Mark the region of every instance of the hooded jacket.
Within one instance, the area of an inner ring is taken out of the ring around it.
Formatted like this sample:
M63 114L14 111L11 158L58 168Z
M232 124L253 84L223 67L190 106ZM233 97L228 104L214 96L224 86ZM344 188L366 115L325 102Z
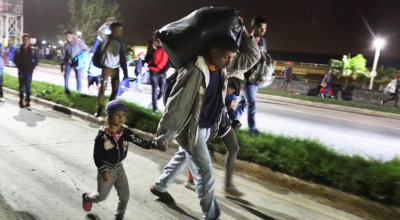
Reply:
M64 64L68 63L72 64L73 63L73 59L82 51L88 51L89 49L87 45L80 39L76 37L75 36L71 42L66 42L62 48L61 59L63 63Z
M209 83L210 75L209 68L203 56L199 56L196 61L191 62L179 71L176 82L172 89L166 104L165 110L159 124L155 140L161 139L167 142L173 138L191 155L197 139L197 132L199 128L199 120L205 97L205 93ZM260 50L254 38L242 39L240 53L234 59L231 65L221 71L221 76L223 79L222 97L226 97L226 93L228 78L237 75L242 75L254 66L261 58ZM223 111L224 99L222 100L219 119ZM217 123L219 125L220 118Z

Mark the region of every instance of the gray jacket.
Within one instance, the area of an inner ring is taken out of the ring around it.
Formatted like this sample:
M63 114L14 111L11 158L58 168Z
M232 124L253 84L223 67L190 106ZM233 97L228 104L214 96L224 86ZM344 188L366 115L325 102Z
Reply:
M73 59L82 51L88 51L89 49L87 45L80 39L76 37L75 36L71 42L66 42L62 48L62 50L61 59L63 64L69 63L71 64Z
M172 89L169 97L167 101L164 113L160 121L156 135L156 140L162 139L167 142L174 138L190 155L193 151L193 148L197 139L197 134L199 122L200 114L205 98L205 94L210 78L209 68L203 56L199 56L197 61L189 63L179 71L176 83ZM240 75L243 77L243 74L253 67L261 58L260 50L253 36L251 39L242 39L241 51L234 59L231 65L222 70L222 76L224 80L224 84L222 92L222 97L226 97L227 82L229 77ZM223 103L220 110L222 115L224 103ZM218 128L219 120L216 125Z

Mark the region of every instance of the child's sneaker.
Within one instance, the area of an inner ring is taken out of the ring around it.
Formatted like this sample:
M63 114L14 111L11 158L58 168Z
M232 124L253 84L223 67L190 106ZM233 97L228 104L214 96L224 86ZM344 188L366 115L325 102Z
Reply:
M238 130L242 125L242 123L238 120L234 120L232 123L232 127L234 130Z
M156 196L159 197L160 201L167 203L173 203L174 201L173 197L167 192L160 192L155 189L155 185L152 185L150 189L151 193Z
M223 127L219 127L218 133L216 137L218 138L222 138L226 136L231 129L231 126L225 126Z
M193 191L196 191L196 189L195 185L193 181L185 181L184 184L185 187Z
M90 211L92 206L92 202L88 201L87 198L88 193L86 192L82 194L82 201L83 209L87 212L89 212Z

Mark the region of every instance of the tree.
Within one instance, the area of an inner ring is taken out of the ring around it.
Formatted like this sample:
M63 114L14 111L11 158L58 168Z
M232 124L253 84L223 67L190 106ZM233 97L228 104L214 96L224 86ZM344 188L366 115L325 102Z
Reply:
M390 81L395 78L395 77L399 72L400 71L395 68L385 68L383 65L379 68L377 68L377 75L375 79L377 82L381 82L381 83Z
M345 77L345 87L347 87L348 78L351 77L355 80L356 79L360 77L363 78L370 78L370 72L366 67L366 60L363 56L363 55L360 54L352 58L350 56L344 55L342 60L336 60L332 59L331 62L331 69L332 69L334 73L338 78Z
M97 35L98 28L105 22L108 17L112 17L119 18L120 14L118 11L119 5L116 3L112 4L108 4L104 3L104 0L82 0L78 1L74 0L69 0L68 4L68 8L71 15L70 21L69 23L58 26L64 30L69 30L75 33L80 32L83 34L79 37L87 43L94 43Z

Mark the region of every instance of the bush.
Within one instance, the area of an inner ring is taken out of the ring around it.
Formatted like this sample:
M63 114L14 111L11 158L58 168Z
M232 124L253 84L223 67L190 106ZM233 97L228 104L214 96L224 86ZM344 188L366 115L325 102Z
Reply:
M322 184L374 200L396 205L400 205L400 159L396 158L390 161L384 162L372 159L368 160L359 156L350 156L341 154L323 145L319 141L289 137L267 133L263 133L259 136L249 137L246 130L241 130L236 132L239 144L241 148L238 155L239 159L253 162L271 169L297 177L304 180ZM63 87L41 82L32 82L32 95L93 114L97 107L97 97L78 94L74 92L69 96L65 96ZM130 102L126 102L128 109L128 117L126 125L145 131L155 133L162 114L156 115L152 113L151 109L147 109ZM12 89L18 89L18 82L16 77L4 74L4 85ZM216 139L212 141L214 150L220 153L226 153L226 148L220 139Z

